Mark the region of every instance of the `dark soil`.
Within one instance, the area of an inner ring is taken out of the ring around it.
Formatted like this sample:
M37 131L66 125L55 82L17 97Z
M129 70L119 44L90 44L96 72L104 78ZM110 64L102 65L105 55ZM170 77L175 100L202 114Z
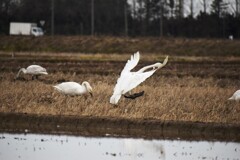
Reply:
M161 71L156 73L162 76L177 76L179 77L190 76L203 78L208 77L219 78L240 79L240 62L236 61L237 62L210 61L185 62L170 61ZM124 61L90 61L86 60L82 61L73 61L69 60L61 61L55 60L57 61L50 61L41 60L36 62L39 64L47 69L49 73L54 73L60 71L64 73L74 73L78 74L85 73L102 75L115 74L120 74L120 73L126 62ZM26 67L32 64L36 64L35 59L25 60L20 60L14 59L16 60L6 59L0 59L0 72L13 72L17 73L21 67ZM136 69L152 63L141 61Z
M150 119L130 119L132 120L125 119L113 118L73 116L63 116L41 115L16 114L10 113L0 113L0 132L21 133L23 132L28 133L55 134L79 135L84 136L95 136L130 137L152 139L160 138L169 139L176 139L178 138L186 140L205 140L236 141L240 142L240 125L235 125L216 123L187 122L162 121Z

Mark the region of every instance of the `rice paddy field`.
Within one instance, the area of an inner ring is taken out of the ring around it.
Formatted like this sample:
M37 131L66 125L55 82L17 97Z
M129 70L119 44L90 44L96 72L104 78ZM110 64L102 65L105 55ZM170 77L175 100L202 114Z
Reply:
M240 89L240 57L236 56L217 56L205 55L203 56L169 55L169 61L165 67L155 72L155 74L132 91L135 92L145 91L144 95L133 100L122 97L117 106L113 106L109 102L111 96L118 77L126 62L129 59L132 52L115 53L102 53L62 52L15 52L0 51L0 113L15 113L45 115L82 117L83 116L104 118L116 118L146 120L175 121L188 122L205 122L229 124L240 124L240 102L228 101L228 99L236 90ZM65 96L54 90L53 86L64 81L75 81L80 83L87 80L93 88L93 97L86 95L74 97ZM22 74L20 79L15 79L16 74L21 67L26 67L32 64L37 64L46 68L50 75L42 76L37 80L32 80L31 76ZM161 53L145 53L140 51L141 56L140 61L135 71L146 65L152 64L156 62L162 62L167 54Z

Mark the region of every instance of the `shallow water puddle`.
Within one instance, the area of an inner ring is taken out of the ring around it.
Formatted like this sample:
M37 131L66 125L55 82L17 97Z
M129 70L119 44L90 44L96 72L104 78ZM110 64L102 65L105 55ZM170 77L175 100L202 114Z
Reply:
M0 135L0 160L17 160L15 159L34 160L53 159L64 160L68 159L75 160L83 159L94 160L138 160L181 160L203 159L210 160L240 160L240 143L230 142L219 142L197 141L167 140L150 140L126 138L96 137L83 137L60 135L62 136L54 135L21 134L10 134L4 133Z

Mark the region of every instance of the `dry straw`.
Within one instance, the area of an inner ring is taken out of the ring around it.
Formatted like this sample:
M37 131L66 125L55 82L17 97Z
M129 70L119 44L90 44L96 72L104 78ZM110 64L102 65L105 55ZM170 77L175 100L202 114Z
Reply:
M240 124L240 104L227 100L236 89L236 81L227 79L199 78L188 76L184 78L179 78L176 76L165 77L157 74L148 79L140 86L133 90L133 92L145 91L145 95L134 100L126 99L122 97L117 108L109 103L109 99L113 91L114 85L119 75L74 74L58 72L45 77L41 77L39 81L30 79L26 81L13 81L14 73L5 72L1 74L0 87L0 112L9 112L33 114L38 114L85 116L118 117L131 119L136 118L187 121L218 122ZM68 97L61 94L54 90L53 85L59 83L56 81L65 79L71 81L81 82L85 80L89 81L93 88L94 98L86 95L75 97Z

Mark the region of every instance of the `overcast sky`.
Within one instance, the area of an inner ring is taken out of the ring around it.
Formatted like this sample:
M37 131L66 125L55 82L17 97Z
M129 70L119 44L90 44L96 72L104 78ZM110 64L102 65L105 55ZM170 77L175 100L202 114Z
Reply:
M196 16L202 9L203 11L203 0L193 0L194 2L194 16ZM235 0L223 0L224 2L229 4L228 7L228 11L232 13L233 12L235 11ZM190 1L192 0L184 0L185 10L185 16L189 14L190 14ZM207 12L210 12L211 6L211 4L213 0L206 0L207 6Z
M193 9L194 7L194 16L197 16L202 9L203 11L203 0L193 0L194 4ZM228 9L229 12L233 13L235 10L235 0L224 0L222 1L229 4ZM184 0L184 15L186 16L190 14L190 4L191 0ZM211 8L211 4L213 0L206 0L207 6L207 12L209 13ZM135 0L128 0L129 4L133 4L131 3Z

